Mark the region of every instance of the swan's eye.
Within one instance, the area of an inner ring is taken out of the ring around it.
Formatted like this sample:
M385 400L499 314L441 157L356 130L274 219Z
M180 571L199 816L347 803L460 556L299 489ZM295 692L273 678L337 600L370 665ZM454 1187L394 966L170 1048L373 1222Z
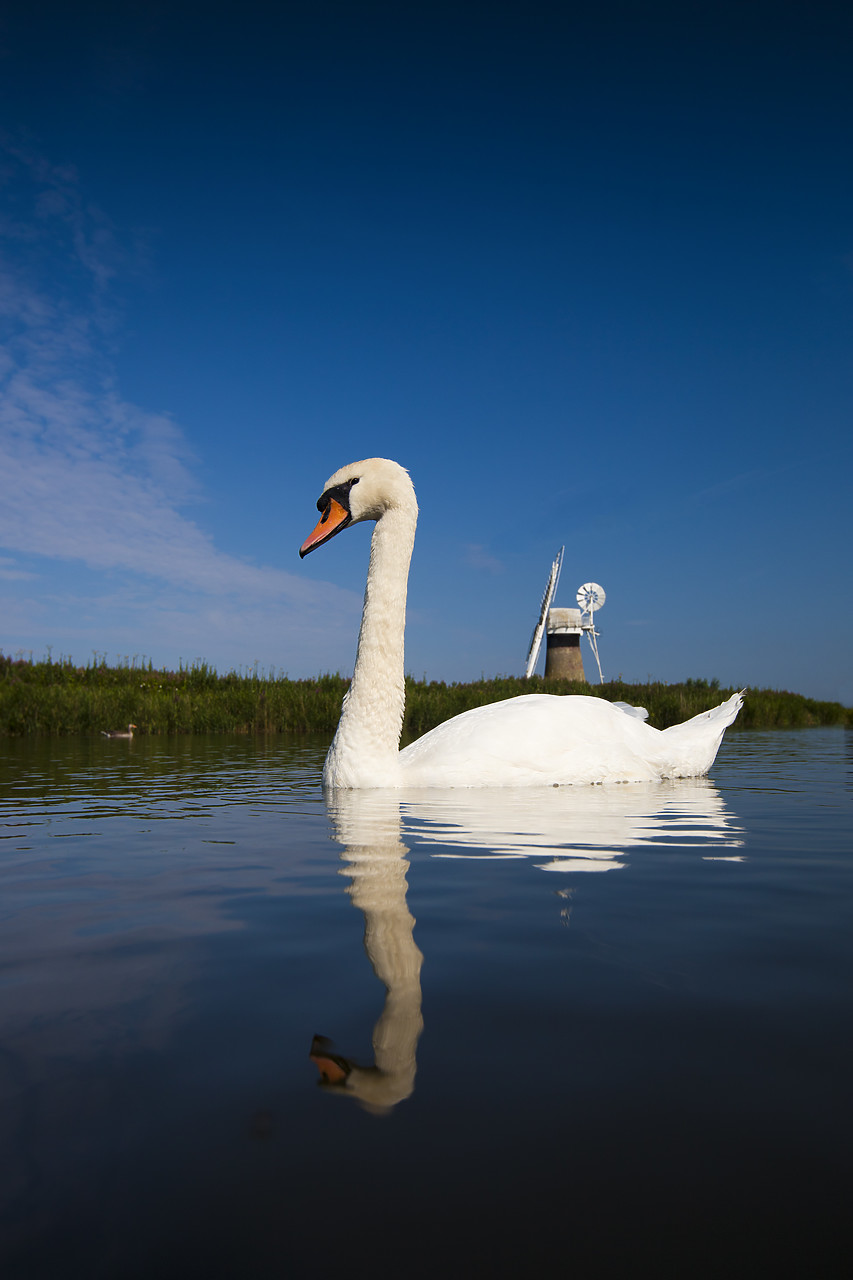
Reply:
M349 496L352 486L358 483L360 477L355 477L325 491L317 503L317 508L323 514L321 523L325 523L330 513L332 501L337 501L348 514L350 510Z

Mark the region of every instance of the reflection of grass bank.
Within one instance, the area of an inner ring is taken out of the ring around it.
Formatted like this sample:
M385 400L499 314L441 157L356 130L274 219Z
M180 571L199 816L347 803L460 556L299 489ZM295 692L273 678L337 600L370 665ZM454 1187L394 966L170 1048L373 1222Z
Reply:
M132 662L109 667L103 659L81 668L66 660L36 662L0 656L0 735L94 733L135 722L141 734L224 732L302 732L333 733L348 680L335 674L308 680L291 680L283 676L231 672L220 676L203 662L171 672ZM406 738L415 737L462 710L525 693L590 694L647 707L651 723L662 729L718 704L734 691L719 688L716 681L690 680L682 684L612 682L593 685L506 677L461 684L407 680ZM853 709L773 690L749 690L744 708L733 728L777 728L853 724Z

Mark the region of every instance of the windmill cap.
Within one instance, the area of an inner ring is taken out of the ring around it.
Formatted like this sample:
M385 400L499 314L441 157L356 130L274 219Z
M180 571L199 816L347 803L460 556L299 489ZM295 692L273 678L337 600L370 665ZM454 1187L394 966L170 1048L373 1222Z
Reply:
M547 625L547 629L549 633L561 631L582 631L582 615L580 609L557 607L549 610Z

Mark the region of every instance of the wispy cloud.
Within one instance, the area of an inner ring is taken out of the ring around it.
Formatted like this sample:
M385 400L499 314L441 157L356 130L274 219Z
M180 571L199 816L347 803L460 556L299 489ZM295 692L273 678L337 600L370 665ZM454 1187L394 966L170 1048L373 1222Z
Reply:
M463 553L464 563L475 570L497 575L504 571L504 566L502 562L491 554L483 544L477 544L469 543L464 546Z
M288 631L283 648L310 647L315 614L330 604L345 618L357 609L358 596L277 569L247 562L217 548L209 534L183 510L201 496L193 471L196 460L179 426L167 414L151 412L124 399L117 385L110 355L118 316L109 296L110 286L123 257L109 221L83 200L74 170L54 166L19 147L7 146L0 162L0 195L4 209L0 224L0 546L8 553L132 576L122 605L124 618L138 629L144 615L147 629L187 640L195 630L198 648L213 638L260 640L259 632ZM23 614L49 628L49 618L76 613L72 601L33 596ZM0 579L20 582L40 572L50 579L50 564L31 560L23 567L7 556L0 559ZM77 600L76 616L103 620L108 616L107 593Z
M30 572L17 568L13 560L7 557L0 556L0 580L10 581L21 580L31 580L37 576Z

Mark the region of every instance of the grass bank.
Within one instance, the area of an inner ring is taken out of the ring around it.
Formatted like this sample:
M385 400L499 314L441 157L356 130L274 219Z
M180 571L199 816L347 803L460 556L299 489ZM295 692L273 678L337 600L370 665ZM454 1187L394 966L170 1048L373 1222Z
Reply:
M291 680L285 676L230 672L222 676L202 662L171 672L133 661L111 666L99 659L82 668L68 661L14 659L0 654L0 736L90 734L135 723L139 734L231 733L334 733L348 680L336 674L309 680ZM526 693L587 694L647 707L651 724L662 729L718 704L735 690L720 688L717 681L691 680L680 684L611 682L599 685L505 677L462 684L407 680L405 739L416 737L463 710ZM749 690L745 705L733 729L853 725L853 709L776 690Z

